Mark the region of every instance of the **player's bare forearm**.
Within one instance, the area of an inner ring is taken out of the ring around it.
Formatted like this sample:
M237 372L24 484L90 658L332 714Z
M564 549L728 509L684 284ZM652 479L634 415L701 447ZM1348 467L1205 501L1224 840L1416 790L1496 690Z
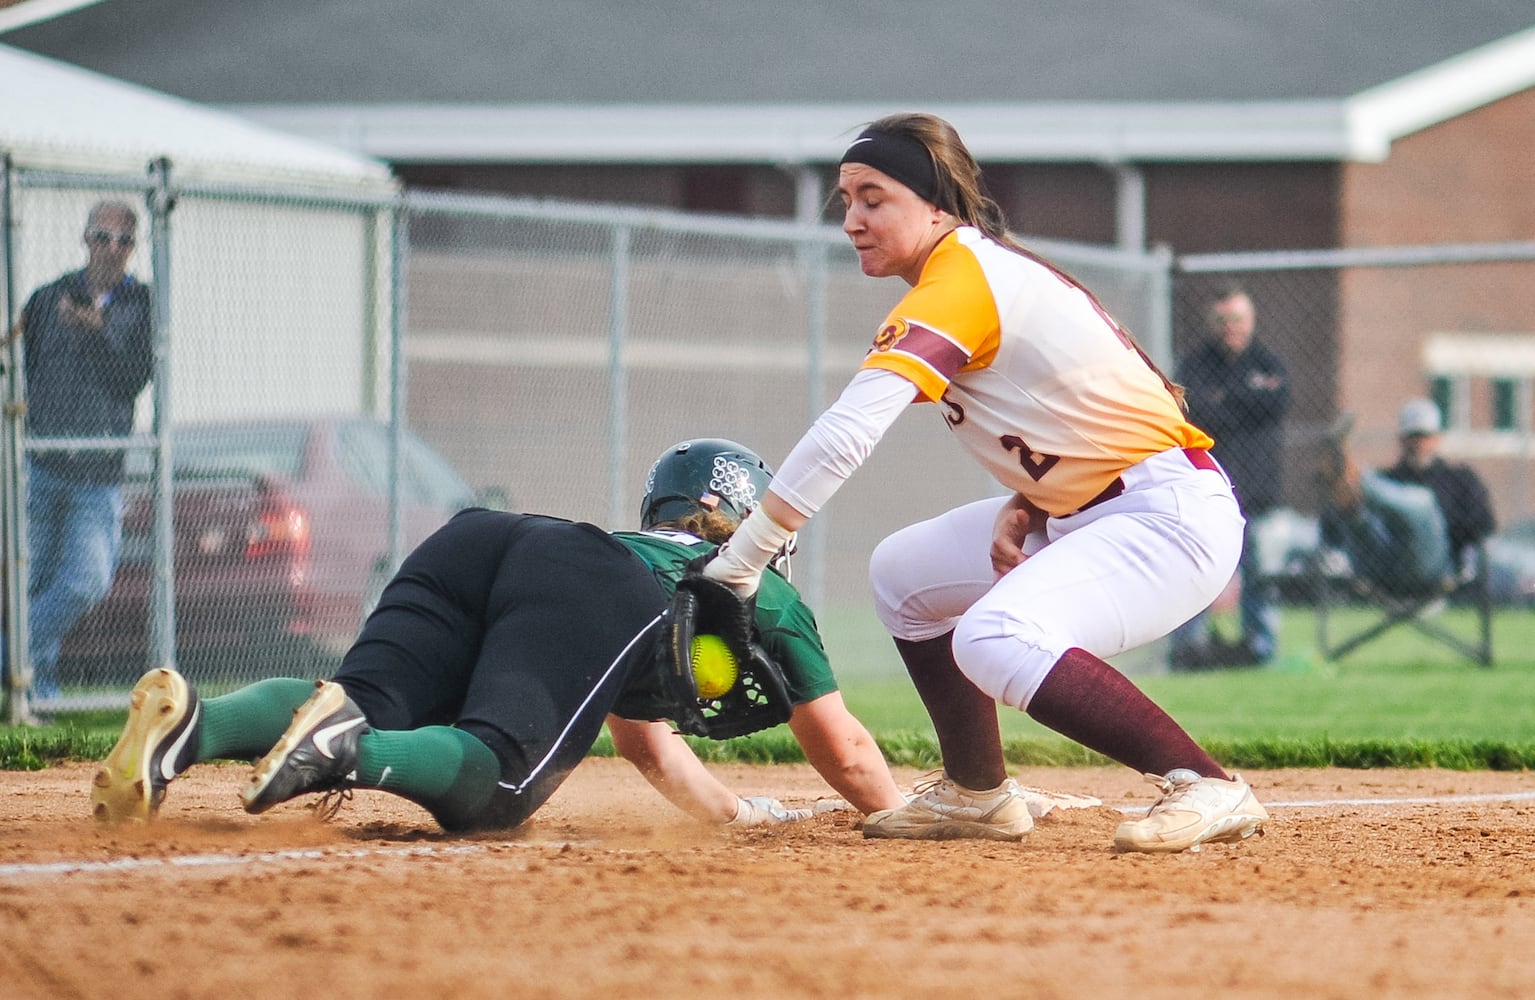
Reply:
M798 531L808 522L809 516L799 511L787 502L769 490L762 501L761 509L777 523L790 531Z
M897 807L905 803L880 749L866 729L847 709L839 692L834 692L797 706L788 724L809 761L833 789L864 814Z
M722 824L732 821L737 815L738 797L711 774L669 723L630 720L608 715L607 723L617 752L636 766L641 773L667 800L693 817L709 823Z

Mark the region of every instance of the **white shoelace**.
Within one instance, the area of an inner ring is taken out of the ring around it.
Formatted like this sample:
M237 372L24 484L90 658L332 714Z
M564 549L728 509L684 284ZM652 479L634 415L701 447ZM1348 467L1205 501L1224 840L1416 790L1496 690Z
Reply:
M1175 782L1163 775L1146 774L1144 776L1148 782L1156 785L1162 794L1147 813L1153 813L1164 808L1178 804L1198 788L1202 779L1182 782Z

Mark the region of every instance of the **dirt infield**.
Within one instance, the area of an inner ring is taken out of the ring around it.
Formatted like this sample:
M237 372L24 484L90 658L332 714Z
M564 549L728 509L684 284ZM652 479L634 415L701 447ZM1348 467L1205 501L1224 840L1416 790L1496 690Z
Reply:
M331 824L320 824L295 802L257 819L241 812L235 795L245 769L201 766L176 783L156 825L100 829L87 816L88 766L0 774L0 995L10 998L85 997L961 997L1528 997L1535 993L1535 774L1423 771L1279 771L1248 774L1275 817L1265 837L1165 858L1112 853L1113 826L1152 800L1152 788L1124 769L1023 769L1021 782L1099 796L1103 807L1051 814L1023 844L863 841L852 813L829 813L788 829L700 829L668 806L623 761L588 760L517 837L446 838L420 809L380 793L360 793ZM718 767L736 790L806 803L826 790L808 767Z

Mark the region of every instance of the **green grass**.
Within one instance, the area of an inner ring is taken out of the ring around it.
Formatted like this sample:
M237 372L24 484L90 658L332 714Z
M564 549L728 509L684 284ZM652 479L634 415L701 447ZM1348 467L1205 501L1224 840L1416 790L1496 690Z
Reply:
M1218 756L1238 767L1311 766L1421 766L1515 769L1535 766L1535 612L1501 611L1494 620L1495 666L1483 669L1407 627L1397 628L1337 662L1325 662L1317 653L1315 617L1306 609L1286 608L1277 662L1266 667L1192 674L1165 674L1145 655L1128 654L1117 664L1153 699ZM867 612L824 616L823 624L848 704L885 745L899 738L907 747L931 737L932 729L888 638ZM1018 764L1102 763L1102 759L1070 744L1016 710L1002 707L999 716L1009 759ZM1438 619L1442 626L1466 637L1474 634L1474 615L1452 608ZM1334 616L1338 635L1372 622L1368 609L1346 609ZM1232 622L1218 619L1230 631Z
M96 727L82 726L67 715L54 725L39 727L22 727L0 726L0 770L38 770L60 762L99 759L109 751L121 727L123 713L117 713L118 717L113 724Z
M1194 674L1165 674L1148 654L1128 654L1115 664L1224 762L1242 768L1290 766L1437 767L1460 769L1527 769L1535 766L1535 612L1501 611L1494 624L1495 667L1482 669L1404 627L1332 664L1316 656L1315 621L1305 609L1286 608L1280 658L1269 667ZM876 736L891 763L934 768L939 762L930 724L887 637L866 609L822 615L822 622L848 705ZM0 727L0 768L29 770L62 760L97 760L109 750L123 721L121 711L63 715L56 725L40 728ZM1037 725L1021 712L1005 707L998 711L1008 759L1016 765L1102 764L1105 760ZM784 762L804 759L785 727L750 737L721 743L690 739L700 754L713 761ZM1470 614L1453 608L1440 619L1445 626L1470 634ZM1366 611L1347 609L1338 619L1343 629L1366 621ZM593 753L611 755L612 745L604 736Z

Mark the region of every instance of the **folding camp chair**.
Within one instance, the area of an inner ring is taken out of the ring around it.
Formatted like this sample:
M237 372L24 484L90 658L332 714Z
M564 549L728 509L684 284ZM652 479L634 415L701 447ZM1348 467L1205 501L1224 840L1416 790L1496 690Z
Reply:
M1430 591L1406 596L1385 593L1356 575L1341 584L1318 573L1315 587L1318 649L1327 660L1337 660L1398 626L1408 626L1484 667L1492 666L1492 607L1486 546L1479 544L1469 551L1462 570ZM1345 636L1336 636L1331 612L1340 604L1362 604L1374 606L1381 614L1371 625ZM1448 629L1435 618L1449 605L1469 606L1476 614L1476 635L1474 639Z

